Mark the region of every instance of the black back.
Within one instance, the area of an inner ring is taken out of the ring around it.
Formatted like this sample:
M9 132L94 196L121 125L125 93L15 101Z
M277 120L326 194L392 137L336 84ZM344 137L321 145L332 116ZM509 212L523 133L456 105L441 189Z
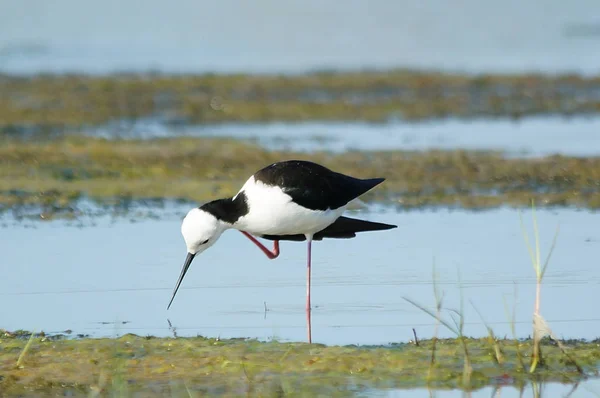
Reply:
M299 205L312 210L319 210L336 209L345 205L352 200L363 194L385 180L384 178L360 179L332 171L325 167L312 162L299 160L290 160L272 164L260 170L254 174L255 180L260 181L267 185L281 187L284 192L291 197L293 201Z

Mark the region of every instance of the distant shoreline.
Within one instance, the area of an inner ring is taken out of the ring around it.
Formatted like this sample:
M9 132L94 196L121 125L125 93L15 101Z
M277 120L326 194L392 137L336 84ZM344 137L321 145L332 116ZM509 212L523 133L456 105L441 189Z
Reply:
M264 74L198 74L128 73L96 76L72 74L43 74L31 76L0 75L0 133L31 129L56 131L100 125L115 121L153 117L175 124L211 124L223 122L322 121L362 121L380 123L392 120L418 121L454 117L467 119L507 117L517 119L535 115L590 115L600 113L600 75L589 77L571 74L460 74L394 69L385 71L343 72L320 72L292 75Z

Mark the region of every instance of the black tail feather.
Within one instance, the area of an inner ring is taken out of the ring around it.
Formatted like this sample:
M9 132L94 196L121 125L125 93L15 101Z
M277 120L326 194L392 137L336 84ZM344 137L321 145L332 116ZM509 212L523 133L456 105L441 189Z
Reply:
M323 230L314 235L314 239L319 240L323 238L348 238L355 237L358 232L387 230L398 227L393 225L357 219L341 216L332 224Z
M313 236L313 240L319 241L325 238L346 239L355 237L357 233L361 232L387 230L398 227L395 225L373 222L341 216L335 222ZM261 237L268 240L295 241L302 241L306 240L305 234L297 234L295 235L262 235Z

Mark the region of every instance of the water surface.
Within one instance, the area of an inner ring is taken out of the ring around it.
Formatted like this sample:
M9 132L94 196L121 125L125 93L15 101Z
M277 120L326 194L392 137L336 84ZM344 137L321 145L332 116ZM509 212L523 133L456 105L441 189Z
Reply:
M381 398L397 398L401 397L422 398L479 398L483 397L488 398L552 398L556 397L589 398L598 397L600 390L600 380L596 379L592 379L581 382L577 387L571 384L551 383L544 382L526 385L522 390L512 386L490 386L471 392L466 392L459 390L447 390L441 391L423 389L401 390L381 390L369 392L369 396Z
M282 2L267 0L248 2L237 0L213 1L182 0L167 7L163 1L151 0L145 2L113 0L92 3L73 0L26 0L18 2L2 2L0 6L0 71L21 73L77 71L91 73L105 73L120 70L182 72L303 72L307 70L404 67L481 72L521 72L525 71L598 73L600 69L600 20L600 4L595 0L550 0L520 1L464 0L457 4L441 0L428 1L408 0L347 1L342 4L334 1L298 0Z
M342 123L310 122L300 123L229 124L198 126L170 126L154 119L145 119L134 122L112 123L97 129L89 130L88 134L111 138L117 137L148 138L183 136L206 137L230 137L254 141L267 148L304 151L324 150L338 152L350 150L419 150L442 149L489 150L505 152L508 156L543 156L557 154L573 156L600 156L600 117L579 117L569 118L554 116L540 116L515 121L508 119L482 119L470 120L450 119L437 121L414 123L395 122L376 124L350 122Z
M187 207L168 217L131 223L125 219L99 218L95 227L66 226L64 221L27 222L0 229L1 272L0 289L2 327L9 329L31 329L58 332L66 330L96 336L113 336L129 332L162 336L171 335L168 320L177 328L177 334L304 341L306 337L305 320L305 244L284 242L279 259L269 260L237 231L226 232L218 243L195 260L169 312L165 309L185 256L185 247L178 228ZM517 211L510 209L475 212L440 210L397 212L388 208L357 213L362 218L398 224L397 230L363 234L353 240L333 240L315 243L313 250L313 341L328 344L383 344L411 339L413 327L421 338L431 338L434 320L404 300L404 296L433 307L432 268L434 258L448 309L459 307L460 290L457 285L457 272L460 268L465 303L466 335L483 336L487 332L469 301L473 301L499 336L511 336L503 300L512 305L517 290L516 326L518 338L530 335L535 276L521 234ZM542 312L558 337L597 339L600 322L596 309L599 298L600 270L595 264L600 246L600 213L570 209L538 211L544 257L558 224L561 228L556 249L550 264L542 292ZM524 221L531 226L528 212Z

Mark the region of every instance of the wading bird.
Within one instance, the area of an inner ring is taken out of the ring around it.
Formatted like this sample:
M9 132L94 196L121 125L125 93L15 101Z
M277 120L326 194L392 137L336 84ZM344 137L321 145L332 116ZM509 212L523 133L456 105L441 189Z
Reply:
M205 204L188 212L182 223L181 231L187 247L188 254L167 309L171 306L179 287L195 256L212 246L225 230L234 228L240 231L265 253L270 260L279 256L279 241L307 241L307 290L306 305L308 341L312 343L311 318L311 249L312 241L327 238L354 238L357 232L388 230L397 226L361 220L342 216L349 203L382 182L384 178L359 179L332 171L325 167L312 162L297 160L290 160L272 164L260 170L250 177L237 194L231 198L219 199ZM267 249L255 236L275 242L273 250Z

